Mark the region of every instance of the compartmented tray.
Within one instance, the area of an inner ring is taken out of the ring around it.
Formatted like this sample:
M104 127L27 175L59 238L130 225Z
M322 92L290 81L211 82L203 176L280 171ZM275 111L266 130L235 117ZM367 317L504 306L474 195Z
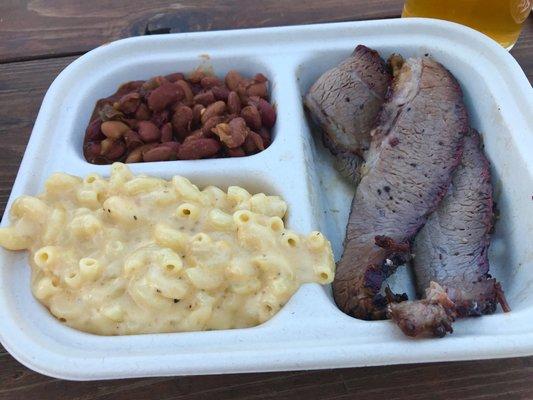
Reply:
M449 68L462 85L473 126L482 132L491 165L500 215L490 250L491 272L501 281L513 311L459 321L454 326L455 333L443 339L408 339L389 321L366 322L348 317L336 308L329 288L313 284L304 285L272 320L253 328L220 331L104 337L83 333L60 324L31 296L26 252L10 252L0 249L0 339L5 348L24 365L44 374L67 379L81 380L152 376L309 369L519 356L533 353L533 250L528 244L528 234L533 228L533 203L530 189L533 184L533 98L531 86L515 60L505 50L478 32L452 23L423 19L404 19L140 37L121 40L93 50L72 63L55 79L44 100L2 221L5 227L11 202L20 195L40 193L46 177L56 170L83 176L93 171L108 176L110 167L87 164L81 153L83 134L96 100L112 93L121 82L179 71L189 71L201 65L211 67L219 77L232 68L249 75L262 71L271 80L272 98L279 113L272 145L260 154L238 159L219 159L131 164L132 171L168 178L179 173L200 186L215 185L225 188L237 184L253 192L281 195L289 204L287 226L302 233L320 228L331 240L337 260L340 256L353 189L336 174L330 154L311 133L300 98L319 75L349 55L359 42L379 51L384 58L396 51L407 57L429 54ZM413 292L406 269L390 282L393 287Z

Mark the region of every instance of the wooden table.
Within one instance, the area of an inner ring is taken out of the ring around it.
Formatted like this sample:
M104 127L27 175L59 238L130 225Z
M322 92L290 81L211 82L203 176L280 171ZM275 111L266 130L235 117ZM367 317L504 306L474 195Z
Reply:
M400 15L403 0L307 0L293 1L257 0L235 1L197 0L175 2L160 0L73 1L65 0L2 0L0 7L0 212L3 212L44 93L61 70L83 53L106 42L125 37L150 33L178 32L386 18L394 18ZM533 357L469 362L443 363L303 372L292 372L195 377L159 378L76 383L49 378L33 372L19 364L0 345L0 399L99 399L118 398L131 400L148 398L169 399L251 399L274 398L336 399L355 398L384 399L533 399ZM519 42L512 52L529 77L533 81L533 18L529 17Z

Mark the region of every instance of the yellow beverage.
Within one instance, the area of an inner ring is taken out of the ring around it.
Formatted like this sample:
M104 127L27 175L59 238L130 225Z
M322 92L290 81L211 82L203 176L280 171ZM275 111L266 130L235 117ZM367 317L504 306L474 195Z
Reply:
M531 10L533 0L406 0L403 11L402 17L426 17L442 19L457 22L471 27L491 37L505 47L510 48L516 43L523 23Z

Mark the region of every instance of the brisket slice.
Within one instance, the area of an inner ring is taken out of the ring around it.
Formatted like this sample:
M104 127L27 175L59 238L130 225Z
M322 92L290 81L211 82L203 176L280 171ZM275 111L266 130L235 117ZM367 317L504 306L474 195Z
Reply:
M381 110L377 127L372 132L372 141L363 170L363 176L353 199L347 227L343 254L338 264L333 287L334 299L341 310L350 315L363 319L382 319L386 317L386 302L397 300L396 296L383 296L380 292L383 282L403 260L402 250L424 224L428 215L435 209L446 192L453 172L461 157L464 133L468 130L468 119L460 87L452 75L440 64L428 58L406 60L394 80L390 97Z
M378 113L383 103L391 81L391 75L386 65L377 52L359 44L350 57L325 73L314 83L305 97L304 103L308 109L313 120L321 129L323 142L336 157L336 165L340 172L354 181L358 181L358 168L362 161L363 154L370 146L370 132L374 124Z
M508 309L499 284L489 274L488 250L493 219L493 203L489 164L481 148L479 134L473 130L466 136L462 159L453 176L452 182L444 199L417 235L413 245L413 264L418 292L422 297L425 289L431 286L440 288L440 296L426 296L423 300L390 305L390 317L397 323L405 334L412 336L427 334L442 336L447 332L452 332L451 324L456 317L477 316L494 312L498 302L502 302L503 309Z

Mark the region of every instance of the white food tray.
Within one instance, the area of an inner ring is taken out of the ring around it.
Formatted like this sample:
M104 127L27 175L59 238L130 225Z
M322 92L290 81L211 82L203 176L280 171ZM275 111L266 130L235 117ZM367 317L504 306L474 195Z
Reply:
M140 37L121 40L93 50L72 63L55 79L44 100L1 224L8 225L8 210L16 196L41 193L45 178L56 170L83 176L93 171L108 176L110 167L91 165L84 160L81 150L83 135L96 100L112 93L121 82L194 69L200 65L212 66L218 76L233 68L250 75L261 71L272 81L272 98L279 110L274 143L265 151L247 158L132 164L132 171L170 178L174 174L184 175L200 186L239 184L253 192L262 191L283 196L289 205L288 227L303 233L320 228L332 242L335 254L339 259L353 189L336 176L329 153L312 137L301 103L302 95L319 75L349 55L357 43L377 49L385 59L393 51L408 57L429 54L449 68L462 85L473 125L483 133L487 152L492 164L493 180L500 214L490 251L491 271L501 282L513 311L459 321L454 326L455 332L443 339L408 339L389 321L366 322L348 317L336 308L329 288L307 283L273 319L255 328L219 331L106 337L82 333L60 324L30 295L28 253L0 250L0 339L5 348L25 366L47 375L74 380L328 368L533 355L533 247L529 245L533 224L533 155L533 99L531 86L515 60L499 45L473 30L452 23L422 19L404 19Z

